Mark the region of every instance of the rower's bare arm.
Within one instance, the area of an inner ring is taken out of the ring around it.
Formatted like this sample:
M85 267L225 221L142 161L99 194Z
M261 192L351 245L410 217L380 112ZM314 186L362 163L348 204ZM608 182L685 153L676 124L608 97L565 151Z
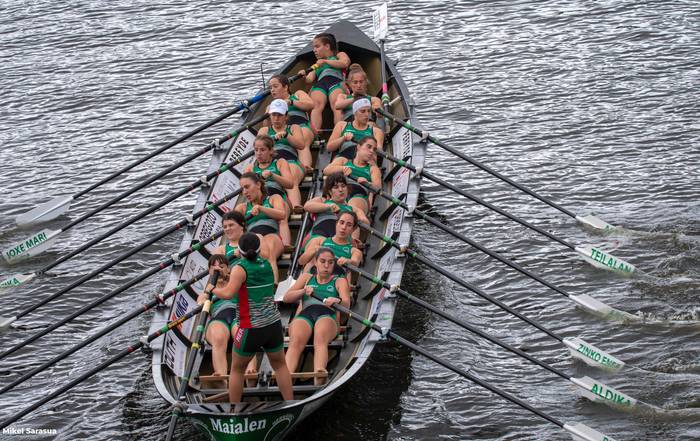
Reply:
M345 277L338 277L335 284L341 300L341 305L347 308L350 308L350 289L348 281Z
M301 110L308 111L312 110L314 106L313 101L307 93L303 91L299 90L299 91L295 92L296 98L293 102L294 106L295 106Z
M223 287L217 287L212 290L213 294L222 299L233 299L237 294L246 277L245 271L239 264L233 267L230 273L228 283Z
M221 255L225 255L225 247L224 245L220 245L215 248L212 254L213 255L219 254Z
M368 224L370 224L370 223L366 215L362 209L355 206L352 206L353 210L356 214L358 218L358 221Z
M258 134L265 134L267 135L269 130L269 126L263 126L259 129Z
M298 302L305 292L305 286L310 278L310 274L304 272L286 292L283 297L283 302L288 303L294 303Z
M234 210L244 215L245 215L246 209L246 203L241 203L237 205L236 206Z
M382 100L375 96L374 96L372 97L371 98L371 108L374 110L378 109L382 107Z
M294 183L289 166L288 162L281 158L277 160L277 166L280 171L280 175L274 174L272 175L273 179L283 187L287 189L291 189L293 187Z
M244 173L252 172L253 170L253 164L250 164L246 166L244 170Z
M324 176L329 176L335 173L344 173L345 164L348 162L347 158L342 157L338 157L325 167L323 171Z
M349 261L352 265L356 266L360 266L362 262L362 251L354 247L353 247L351 251L351 257Z
M305 252L299 257L298 261L300 266L304 266L313 259L315 253L319 247L321 242L325 238L321 237L316 237L308 242L306 246Z
M373 126L373 135L374 137L377 141L377 147L378 149L383 151L384 136L384 132L380 129L375 126L374 128Z
M342 110L352 105L354 100L352 96L353 95L340 95L337 99L335 103L335 109L338 110Z
M317 71L313 70L312 71L304 75L305 79L305 82L308 84L312 84L316 79L316 72ZM303 72L302 70L300 73Z
M316 197L304 203L304 210L309 213L313 213L315 214L325 212L329 210L329 205L325 204L322 197Z
M305 143L301 128L295 124L291 126L290 134L286 138L291 146L298 150L303 150L305 146Z
M286 211L284 207L285 202L283 200L279 195L275 194L270 197L272 208L268 207L260 206L260 211L270 218L276 220L281 220L285 219L286 215Z
M371 168L371 183L375 188L376 189L381 189L382 187L382 182L381 171L378 166L372 165Z
M342 121L335 125L333 130L330 136L326 146L327 150L332 152L338 150L344 141L344 137L341 134L347 123Z
M349 56L344 52L339 52L336 54L337 60L333 60L325 59L325 63L334 68L341 69L347 69L351 63Z

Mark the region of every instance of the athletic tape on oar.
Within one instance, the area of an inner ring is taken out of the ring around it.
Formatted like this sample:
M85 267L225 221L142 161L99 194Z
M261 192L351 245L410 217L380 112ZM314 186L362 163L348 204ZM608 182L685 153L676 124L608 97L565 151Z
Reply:
M484 164L469 157L457 150L448 146L428 133L412 126L409 122L402 120L391 114L386 109L377 111L384 116L425 139L455 155L499 179L541 201L583 224L596 229L607 231L614 230L616 227L606 222L591 214L583 216L578 216L569 210L540 195L532 190L522 185L515 182Z
M519 398L497 388L464 370L459 368L450 362L434 355L426 350L402 337L389 328L382 328L375 323L363 317L359 317L352 311L336 303L328 306L345 314L351 319L356 321L390 339L394 340L403 345L482 387L521 407L566 430L573 436L575 440L594 441L614 441L614 439L592 429L580 423L569 424L565 424L544 412L533 407ZM322 299L313 292L311 296L322 302Z
M486 300L534 327L556 340L565 344L565 338L547 328L517 311L511 307L494 298L479 288L465 281L406 246L400 244L391 238L384 235L380 232L365 223L361 222L357 225L366 230L371 234L409 256L414 258L455 282L468 289ZM620 363L620 368L625 364L594 346L586 343L585 347L577 348L577 352L571 351L572 356L581 360L592 366L609 370L614 368L610 365L605 364L595 355L597 354L616 361ZM571 349L569 345L566 346Z

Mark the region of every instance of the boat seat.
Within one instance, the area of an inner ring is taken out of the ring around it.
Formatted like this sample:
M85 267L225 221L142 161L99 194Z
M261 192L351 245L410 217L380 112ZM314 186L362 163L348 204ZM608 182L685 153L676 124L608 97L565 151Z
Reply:
M244 398L249 397L262 397L271 396L281 400L281 395L278 386L270 386L272 387L258 388L244 388L243 393ZM203 402L207 403L220 402L228 402L228 391L221 389L212 389L211 392L213 394L203 399ZM293 390L295 395L310 395L327 386L325 385L294 385Z
M292 379L299 379L328 378L330 374L327 372L317 372L309 371L307 372L296 372L291 374ZM208 375L204 376L200 376L198 379L201 384L212 382L220 382L222 381L228 384L228 376L217 376ZM244 376L245 380L254 380L258 378L258 374L256 373L254 374L245 374ZM275 379L275 375L273 372L270 376L271 379ZM255 389L253 388L246 388L249 389Z

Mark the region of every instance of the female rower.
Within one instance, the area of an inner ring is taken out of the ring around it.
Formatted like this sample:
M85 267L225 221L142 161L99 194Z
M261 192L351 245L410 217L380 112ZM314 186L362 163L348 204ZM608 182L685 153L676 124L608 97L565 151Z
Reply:
M298 90L294 94L290 94L289 81L286 75L278 74L272 76L268 83L271 95L273 99L282 99L288 104L288 123L291 125L297 124L301 129L305 147L297 152L301 162L306 168L312 168L312 158L310 149L314 138L314 133L311 127L308 112L312 110L314 106L313 101L309 95L302 90Z
M368 183L377 188L381 188L381 172L379 168L373 164L377 147L377 139L370 137L365 137L358 141L355 157L351 160L344 157L338 157L325 168L323 172L325 176L340 172L351 178L349 198L349 205L356 207L364 213L368 213L370 207L371 207L374 195L359 183Z
M286 364L291 372L295 373L302 351L313 334L314 356L314 372L319 373L327 372L328 352L328 345L336 336L338 332L338 314L328 306L339 302L344 307L350 307L350 290L349 285L345 277L332 274L335 263L335 258L333 250L323 247L316 250L315 259L316 274L303 273L290 289L286 292L283 300L287 303L294 303L301 299L300 311L292 321L289 327L290 340L286 356ZM325 383L325 379L316 377L313 382L317 385ZM320 301L310 296L312 292L324 300Z
M357 248L353 247L352 242L352 235L358 227L358 217L353 211L341 213L338 217L335 228L335 234L331 237L325 237L321 236L311 239L306 245L304 253L299 257L298 261L301 266L304 266L311 262L317 251L321 248L328 248L332 250L339 266L334 269L334 273L341 274L345 273L341 266L347 262L358 267L362 261L362 252Z
M267 196L263 179L254 172L243 173L240 179L241 190L244 196L249 201L238 204L234 210L244 214L249 220L247 221L248 231L262 236L262 242L269 252L269 260L273 268L276 282L278 279L277 260L281 255L284 249L282 239L278 234L280 230L279 223L287 215L286 202L278 195Z
M254 163L249 165L245 168L245 172L254 172L263 178L265 182L265 187L268 195L279 195L283 200L287 200L290 204L285 204L286 214L284 218L279 221L280 229L280 233L283 243L287 245L291 243L291 235L288 224L287 219L289 215L289 209L293 206L300 206L301 201L301 197L298 186L294 182L289 165L286 160L279 158L275 158L274 142L271 137L264 134L260 134L255 138L254 145L255 159Z
M336 157L339 156L351 160L355 155L356 147L361 139L369 137L374 138L379 146L383 146L384 135L382 130L370 124L369 119L371 111L371 104L369 100L365 98L361 98L352 104L354 119L352 122L348 122L342 121L336 124L329 138L327 145L327 150L333 152L338 151Z
M313 51L317 59L315 63L318 67L307 75L303 70L298 73L305 77L308 84L313 84L310 93L314 106L311 112L311 126L318 131L322 126L322 114L325 106L328 102L334 115L334 124L342 120L342 113L335 106L336 101L343 92L342 84L344 77L343 71L350 65L350 60L346 53L338 51L335 37L328 33L322 33L315 36L312 41Z
M304 141L300 126L295 124L291 125L287 124L287 117L288 107L285 101L280 99L274 99L269 107L269 111L271 126L264 126L260 128L259 133L267 135L273 139L274 143L274 149L278 157L286 160L290 167L291 175L293 179L293 185L298 186L302 181L306 173L306 169L299 159L299 151L304 148ZM292 201L294 208L301 210L299 197L299 202Z
M353 103L357 100L363 98L370 100L372 111L381 107L381 100L375 96L369 96L367 89L369 83L368 78L366 73L359 64L354 63L349 66L347 78L346 82L350 89L350 93L341 95L336 102L336 109L343 111L343 120L351 123L354 119L352 107ZM370 113L370 120L375 122L376 118L374 113Z
M344 174L339 172L327 176L323 185L322 196L313 198L305 203L304 210L314 215L310 235L310 239L318 236L331 237L335 235L337 218L339 213L354 211L360 221L366 223L370 223L365 214L361 209L352 206L347 203L348 188L346 178Z
M279 312L274 302L274 276L270 263L259 255L261 242L256 234L246 233L240 238L239 247L241 258L230 271L228 283L223 287L214 288L213 293L220 298L225 299L238 298L240 319L239 327L234 336L232 367L229 379L229 400L233 403L241 401L244 378L244 370L257 351L261 349L265 352L275 373L277 383L284 400L293 400L291 377L284 358L284 333Z

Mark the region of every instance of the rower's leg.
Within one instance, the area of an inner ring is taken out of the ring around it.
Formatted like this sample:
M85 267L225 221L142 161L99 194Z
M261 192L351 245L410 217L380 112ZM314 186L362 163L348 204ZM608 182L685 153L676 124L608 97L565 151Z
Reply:
M366 213L368 212L369 208L367 200L363 198L359 197L354 197L349 200L348 204L354 208L354 211L364 213L364 222L369 223L367 219ZM352 234L352 238L359 240L360 236L361 230L360 228L356 228Z
M325 93L319 90L312 90L310 94L314 104L310 117L312 126L317 131L322 128L323 118L323 111L328 101L328 98Z
M213 375L227 376L228 372L228 364L226 352L230 335L228 327L221 322L217 321L212 321L209 325L206 334L206 338L208 342L212 347L212 361L214 369Z
M244 378L244 371L251 358L254 356L246 356L240 355L234 352L232 359L232 366L229 378L229 401L232 403L240 402L242 397Z
M279 259L283 252L284 246L281 239L277 234L271 233L263 237L263 240L268 248L270 257L268 260L271 265L274 275L275 283L279 283L279 272L277 264L277 260Z
M291 173L294 182L294 186L290 189L286 189L287 195L291 204L293 208L296 207L302 207L301 200L301 195L299 185L303 180L305 175L305 170L303 170L295 164L290 164Z
M343 120L343 109L335 109L335 104L339 96L344 92L342 88L335 88L330 94L328 100L329 100L330 108L332 109L334 117L334 125Z
M296 318L289 324L289 343L285 358L286 360L286 364L290 372L296 372L300 357L312 333L312 330L308 322L304 319L300 318Z
M302 131L304 142L304 148L298 151L299 158L301 162L305 167L309 169L313 169L313 163L311 151L311 147L314 138L314 134L312 130L307 127L303 127Z
M284 203L285 207L286 215L284 219L278 221L280 232L281 239L284 246L288 246L291 245L291 234L288 222L290 212L290 208L288 203Z
M315 325L314 332L314 372L325 371L328 360L328 345L335 337L337 333L337 323L335 319L329 316L325 316L318 319ZM314 380L315 384L324 384L322 380L315 378Z
M293 399L292 381L291 376L285 361L284 351L282 349L274 352L266 352L271 366L275 373L275 378L281 393L284 400L288 401Z

